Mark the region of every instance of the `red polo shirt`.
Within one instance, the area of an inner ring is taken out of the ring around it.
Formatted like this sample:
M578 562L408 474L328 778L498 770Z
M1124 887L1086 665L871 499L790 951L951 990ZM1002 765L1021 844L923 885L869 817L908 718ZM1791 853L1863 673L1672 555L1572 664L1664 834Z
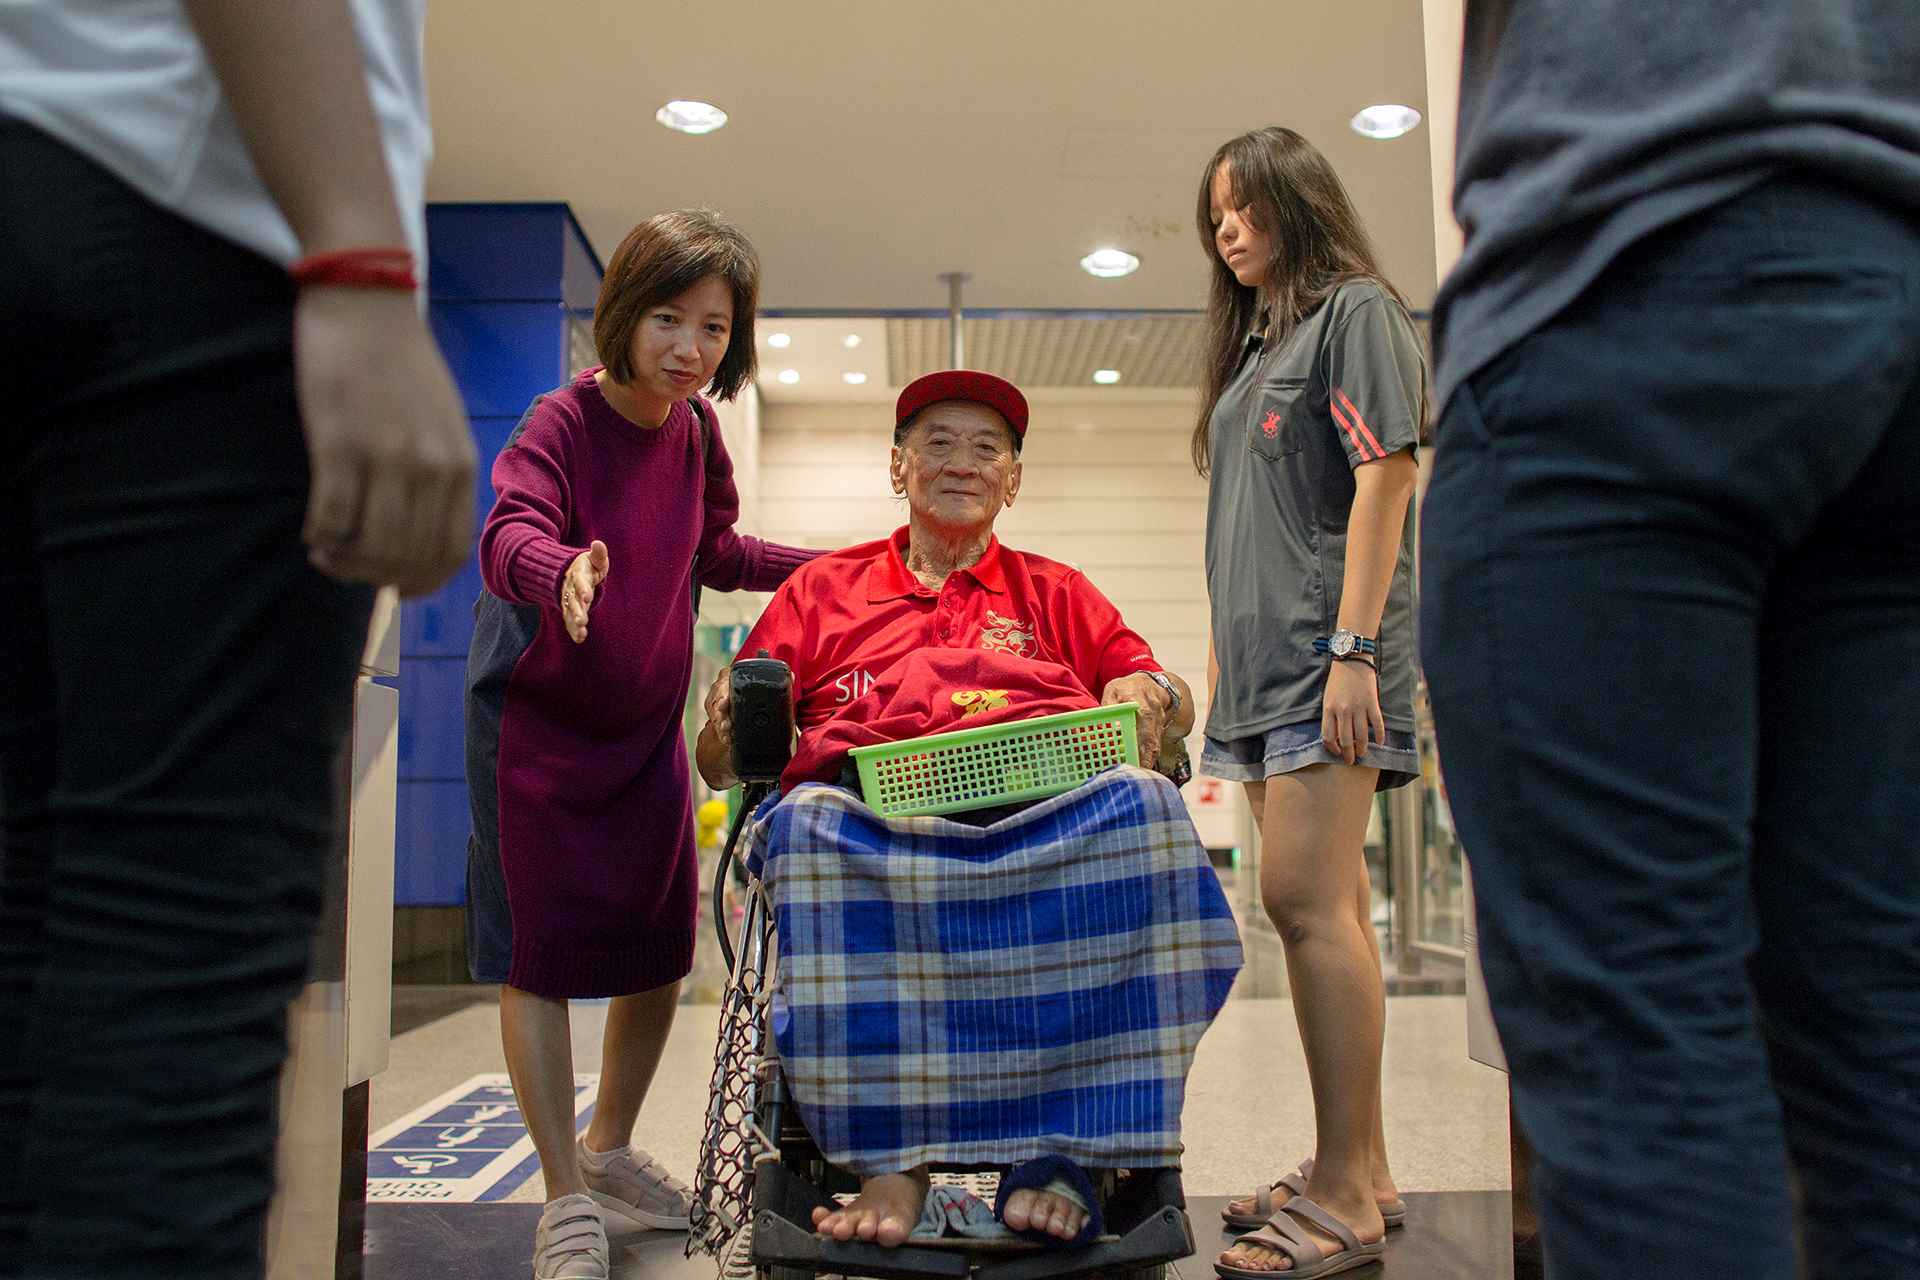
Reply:
M909 530L902 526L892 537L835 551L799 567L777 591L738 656L757 657L762 649L790 666L794 674L798 722L803 732L844 713L859 717L874 708L875 700L861 696L908 654L932 648L989 650L1060 664L1072 672L1096 702L1111 681L1134 672L1161 670L1144 638L1127 627L1113 604L1077 569L1034 554L1005 549L995 537L977 564L951 574L938 592L925 587L904 565Z

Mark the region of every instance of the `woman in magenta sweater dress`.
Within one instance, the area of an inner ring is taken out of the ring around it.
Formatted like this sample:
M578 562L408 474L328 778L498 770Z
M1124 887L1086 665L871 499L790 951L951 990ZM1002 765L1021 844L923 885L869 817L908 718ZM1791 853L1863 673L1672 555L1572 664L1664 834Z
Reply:
M688 1191L629 1140L671 1025L680 981L691 969L697 908L689 770L681 727L692 664L693 588L772 590L815 553L736 534L738 499L728 455L700 387L728 399L753 378L758 262L743 235L707 212L658 214L629 233L610 262L595 310L595 341L605 365L534 401L492 467L497 500L481 535L482 593L468 666L467 753L474 822L469 874L470 957L476 980L502 982L502 1041L517 1099L543 1165L548 1203L535 1240L535 1278L605 1278L608 1264L602 1213L645 1227L686 1228ZM568 998L610 997L598 1100L589 1129L576 1144Z

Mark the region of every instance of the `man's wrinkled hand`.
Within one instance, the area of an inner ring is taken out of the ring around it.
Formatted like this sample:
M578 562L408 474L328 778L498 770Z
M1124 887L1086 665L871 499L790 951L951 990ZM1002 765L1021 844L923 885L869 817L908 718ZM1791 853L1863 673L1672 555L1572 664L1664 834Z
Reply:
M1156 767L1161 737L1167 722L1171 700L1163 688L1143 672L1117 678L1107 685L1102 697L1102 705L1116 705L1129 702L1138 706L1137 731L1141 767L1149 769Z
M731 717L731 665L722 669L706 695L705 708L708 724L716 740L730 759L733 746L733 729Z

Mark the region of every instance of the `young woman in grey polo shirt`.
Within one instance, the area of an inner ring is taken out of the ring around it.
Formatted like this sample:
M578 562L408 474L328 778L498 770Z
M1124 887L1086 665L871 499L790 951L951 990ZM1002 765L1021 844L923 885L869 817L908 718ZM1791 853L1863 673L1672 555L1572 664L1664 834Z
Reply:
M1210 482L1207 539L1213 693L1201 770L1244 785L1262 833L1261 898L1282 940L1312 1087L1317 1133L1313 1159L1225 1211L1229 1225L1259 1229L1221 1257L1216 1270L1229 1278L1274 1271L1322 1276L1374 1261L1385 1230L1406 1213L1388 1168L1379 1104L1384 997L1362 846L1375 792L1411 782L1420 772L1414 747L1410 505L1427 390L1425 360L1403 299L1381 276L1368 238L1338 178L1313 146L1288 129L1266 128L1229 141L1208 162L1199 191L1198 228L1212 267L1206 393L1192 440L1195 466Z

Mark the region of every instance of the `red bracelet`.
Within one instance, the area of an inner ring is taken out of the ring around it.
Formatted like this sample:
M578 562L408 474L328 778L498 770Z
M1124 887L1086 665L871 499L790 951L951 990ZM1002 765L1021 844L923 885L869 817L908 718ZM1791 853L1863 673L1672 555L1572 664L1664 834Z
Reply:
M298 286L329 285L414 290L419 287L412 251L404 248L380 247L360 247L313 254L301 258L288 269L291 277Z

